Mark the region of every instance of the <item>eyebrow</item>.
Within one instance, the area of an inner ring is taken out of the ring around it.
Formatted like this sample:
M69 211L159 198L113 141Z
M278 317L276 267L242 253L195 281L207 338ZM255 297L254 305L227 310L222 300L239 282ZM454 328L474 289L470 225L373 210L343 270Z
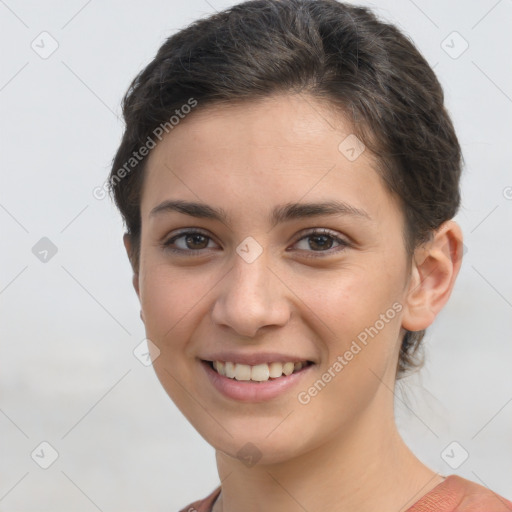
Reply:
M272 227L290 220L330 215L341 215L352 216L372 220L366 211L352 206L342 201L334 200L324 202L316 203L289 203L275 207L270 216L270 223ZM149 215L151 217L172 212L177 212L194 217L216 220L229 225L229 216L223 208L212 207L204 203L179 200L166 200L152 209Z

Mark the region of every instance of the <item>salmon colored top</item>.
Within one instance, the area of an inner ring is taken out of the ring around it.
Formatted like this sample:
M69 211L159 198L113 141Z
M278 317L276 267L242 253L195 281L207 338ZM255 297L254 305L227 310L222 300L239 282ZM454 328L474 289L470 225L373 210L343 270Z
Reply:
M496 494L485 487L456 475L449 475L446 479L435 487L405 512L512 512L512 502ZM211 512L213 504L219 495L221 490L220 486L204 499L195 502L179 512Z

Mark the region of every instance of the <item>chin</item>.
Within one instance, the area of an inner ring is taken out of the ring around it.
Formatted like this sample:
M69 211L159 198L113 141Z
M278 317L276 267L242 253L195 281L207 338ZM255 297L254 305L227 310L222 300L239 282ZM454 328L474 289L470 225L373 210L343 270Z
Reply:
M246 436L236 439L232 439L216 444L211 443L215 450L231 458L236 459L245 466L250 467L256 465L271 465L283 463L292 459L301 454L297 444L291 443L283 446L282 439L278 441L274 440L254 440Z
M200 434L216 451L232 458L237 459L245 465L249 467L256 464L261 465L271 465L285 462L301 455L311 449L310 444L314 444L307 441L311 437L301 428L291 422L284 428L283 418L267 417L261 417L251 418L245 417L238 420L232 420L223 424L226 430L219 426L213 427L211 422L207 425L200 425L192 419L191 423Z

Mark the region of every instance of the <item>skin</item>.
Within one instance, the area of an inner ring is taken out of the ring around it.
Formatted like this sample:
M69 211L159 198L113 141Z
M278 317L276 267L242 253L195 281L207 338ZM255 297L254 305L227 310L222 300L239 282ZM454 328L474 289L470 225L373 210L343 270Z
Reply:
M209 106L188 116L153 149L148 159L141 203L142 232L139 267L134 267L133 283L139 298L147 336L161 352L152 364L166 392L201 435L215 448L222 492L214 507L215 512L255 511L340 510L347 512L404 511L444 479L416 458L398 435L393 412L393 391L402 329L420 330L429 326L448 299L461 263L462 234L457 224L448 220L434 234L430 242L418 248L411 259L406 253L403 236L404 216L395 197L391 195L375 169L375 162L367 149L352 163L337 148L352 131L349 123L329 108L304 95L282 95L223 107ZM316 363L294 388L269 401L244 403L222 396L208 381L198 358L219 349L247 354L269 352L292 354ZM296 394L307 389L329 369L366 327L371 326L397 302L402 308L332 380L305 405L299 402ZM322 202L337 199L367 213L367 217L347 214L312 216L271 225L267 217L275 206L297 202ZM170 211L152 216L150 211L165 200L197 201L223 210L229 215L225 222ZM177 255L162 245L185 228L198 228L206 237L187 245L184 236L173 245L187 252ZM264 250L251 264L237 254L236 247L250 235ZM236 456L247 442L255 446L260 460L250 467ZM304 238L307 230L324 228L347 243L342 246L332 239ZM132 240L125 234L125 247L129 254Z

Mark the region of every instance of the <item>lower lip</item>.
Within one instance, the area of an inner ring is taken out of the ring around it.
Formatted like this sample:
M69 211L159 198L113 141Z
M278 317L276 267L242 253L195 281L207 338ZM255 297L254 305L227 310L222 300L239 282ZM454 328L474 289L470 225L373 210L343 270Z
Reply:
M284 393L294 386L307 374L309 374L314 365L309 365L299 371L288 376L283 376L279 378L262 382L246 381L238 381L218 374L207 362L201 361L201 365L204 369L211 383L220 393L229 398L243 402L261 402L270 400Z

